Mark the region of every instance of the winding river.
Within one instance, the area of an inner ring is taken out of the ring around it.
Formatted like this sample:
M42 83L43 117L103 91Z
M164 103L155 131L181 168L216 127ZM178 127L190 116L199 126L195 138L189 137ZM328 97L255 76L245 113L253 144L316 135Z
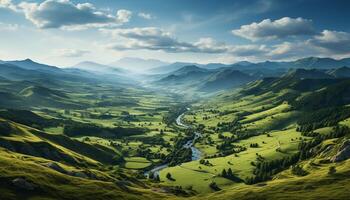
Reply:
M201 158L201 154L202 154L199 149L198 149L194 146L196 139L202 137L202 134L198 132L195 132L195 137L192 139L187 141L183 146L185 148L191 148L192 154L192 161L198 160ZM164 164L155 167L152 169L144 173L146 177L147 176L151 173L152 173L159 176L159 172L164 169L168 167L168 164ZM190 128L190 126L182 122L182 119L186 112L184 112L176 118L176 123L177 125L187 129L188 128ZM189 110L189 108L186 109Z

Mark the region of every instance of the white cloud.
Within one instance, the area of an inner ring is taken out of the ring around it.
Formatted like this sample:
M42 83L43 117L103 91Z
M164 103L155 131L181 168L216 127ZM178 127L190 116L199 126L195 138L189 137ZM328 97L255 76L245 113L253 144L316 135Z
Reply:
M130 21L132 14L132 12L131 11L122 9L123 10L118 10L117 13L117 18L120 23L126 23Z
M109 48L120 51L121 50L148 50L161 51L173 53L175 52L179 53L183 52L192 53L219 54L227 54L234 55L242 57L253 57L265 54L270 50L264 45L229 45L225 43L216 41L212 38L208 37L204 38L199 38L198 41L192 42L185 42L181 41L174 37L171 33L159 28L153 27L145 27L143 28L117 29L101 29L102 33L110 35L115 39L111 44L105 45Z
M291 36L306 35L311 35L315 34L314 28L313 28L311 20L300 18L293 18L286 17L273 21L270 19L266 19L258 23L255 22L251 24L241 26L240 29L232 30L233 34L250 40L255 41L263 39L274 39L283 38Z
M14 11L17 11L18 9L16 5L11 1L13 0L0 0L0 8L6 8L10 9Z
M315 47L320 49L320 51L330 54L350 54L350 33L337 31L324 30L320 35L316 35L314 38L307 41L308 43L309 44Z
M93 4L89 3L81 3L75 4L68 0L46 0L41 3L32 3L24 1L17 5L13 4L10 0L0 0L0 6L9 8L13 10L19 11L24 13L25 17L39 28L63 28L72 30L93 27L98 27L117 26L129 22L132 14L132 12L127 10L118 10L116 14L114 15L109 12L97 9Z
M154 18L151 14L147 13L141 12L137 14L139 15L138 16L142 18L147 19L149 20Z
M175 38L168 32L156 27L146 27L142 28L118 29L102 29L101 31L108 34L112 35L114 38L118 38L124 40L117 43L108 46L114 49L123 50L137 49L158 50L162 50L167 52L188 51L193 48L193 45L189 43L179 41Z
M56 56L63 57L69 57L73 58L76 57L80 57L86 54L90 53L90 51L85 50L69 49L56 49L58 50L54 50L56 51L54 52Z

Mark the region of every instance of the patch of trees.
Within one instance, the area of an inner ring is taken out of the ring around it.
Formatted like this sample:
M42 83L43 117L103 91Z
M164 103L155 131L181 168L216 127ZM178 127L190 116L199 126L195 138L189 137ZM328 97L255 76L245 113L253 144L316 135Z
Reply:
M222 132L235 132L241 129L242 126L241 125L239 121L239 119L236 119L230 122L219 122L217 125L217 131Z
M248 184L253 184L264 181L270 180L274 174L278 173L292 165L293 165L298 162L300 158L300 154L298 153L291 156L280 159L270 161L266 161L254 163L256 168L254 170L254 176L246 179L245 182Z
M169 164L169 166L175 166L185 162L188 162L192 160L192 152L191 148L179 148L181 149L176 149L171 152L167 157L167 159L166 159Z
M57 126L62 122L61 120L51 119L47 119L40 116L30 111L26 110L7 109L9 110L6 110L0 111L0 117L6 119L25 125L40 129L42 129L46 127L53 127Z
M259 144L257 143L251 143L250 146L252 148L258 148L259 146Z
M256 167L254 171L254 176L246 179L246 184L253 184L258 182L265 181L271 179L272 175L273 175L283 170L288 168L290 166L297 164L297 162L303 160L316 156L317 151L312 150L317 146L327 139L337 138L342 137L350 133L350 128L343 126L337 126L333 128L331 133L323 135L319 134L309 141L302 141L298 146L299 152L291 156L280 159L269 161L263 161L255 163L254 164ZM294 166L294 172L298 174L306 174L298 167Z
M221 176L225 178L229 179L235 182L242 182L242 180L238 177L235 175L234 174L231 168L227 169L229 170L223 169L221 175Z
M163 116L163 122L168 125L169 125L176 121L176 118L187 110L187 105L180 105L173 107L169 108L167 113Z
M331 108L327 108L312 112L308 112L301 116L297 123L298 123L299 127L298 125L297 131L304 132L308 132L319 128L338 125L337 124L338 122L350 117L350 107L335 107Z
M8 122L4 121L0 121L0 136L6 136L10 135L11 131L12 131L12 127L11 126Z
M156 145L160 145L164 147L168 147L172 146L161 137L157 136L142 136L138 137L138 136L133 139L135 139L140 141L145 144Z
M201 159L199 162L200 164L208 166L213 166L213 164L212 164L207 160Z
M130 128L118 127L112 128L99 126L94 124L87 123L83 123L73 122L75 123L66 124L64 127L63 133L68 136L96 136L110 138L119 138L127 136L138 135L139 135L143 134L147 132L147 129L143 128Z
M230 155L235 153L239 153L246 150L248 148L238 145L232 144L230 140L226 141L223 142L223 143L216 146L216 149L219 150L220 153L215 156L216 157L220 157Z
M293 165L291 169L292 174L299 176L304 176L308 174L308 172L304 170L301 166L297 164L298 165Z
M297 108L298 109L311 110L317 110L322 108L342 106L350 103L350 80L346 79L345 80L339 83L331 85L332 86L327 87L324 89L305 96L298 101L294 102L293 106Z
M159 159L163 160L166 159L166 155L162 153L154 153L148 148L141 147L139 148L138 148L136 152L136 156L143 157L144 157L149 160L155 159Z
M315 156L317 152L316 151L312 151L313 148L322 143L322 141L326 140L327 139L337 138L345 136L345 135L350 133L350 128L349 128L346 126L342 126L338 125L333 128L331 133L327 134L322 134L324 135L319 134L316 136L310 141L302 141L299 145L300 155L300 159L302 160Z

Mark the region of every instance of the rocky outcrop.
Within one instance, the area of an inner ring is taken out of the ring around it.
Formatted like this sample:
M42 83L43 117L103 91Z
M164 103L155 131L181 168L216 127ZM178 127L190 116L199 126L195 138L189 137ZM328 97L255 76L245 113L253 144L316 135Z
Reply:
M340 147L337 153L331 160L333 162L340 162L346 160L350 158L350 139L349 139L345 141L344 141Z
M30 191L35 189L36 187L37 186L32 183L28 181L24 178L19 177L21 178L17 178L13 180L12 179L12 184L16 187L20 189L26 190L30 190Z

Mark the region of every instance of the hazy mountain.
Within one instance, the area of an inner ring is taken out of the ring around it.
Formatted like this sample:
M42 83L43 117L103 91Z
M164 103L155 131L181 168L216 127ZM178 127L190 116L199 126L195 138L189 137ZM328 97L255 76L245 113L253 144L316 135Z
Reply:
M165 84L174 85L172 86L183 85L187 85L197 83L197 82L206 78L212 74L209 70L201 68L197 66L193 65L188 65L190 66L185 66L179 69L174 72L168 74L163 78L156 82L161 82Z
M87 61L83 61L85 62L81 62L71 67L74 68L75 68L92 72L103 73L116 73L118 74L126 72L125 70L114 67L93 62Z
M182 67L189 66L193 65L198 66L204 69L212 69L212 70L226 67L230 67L232 65L228 65L220 63L199 64L197 63L178 62L177 62L171 64L158 67L148 70L148 72L156 74L163 74L170 73L182 68Z
M216 69L230 67L231 65L219 63L211 63L207 64L200 64L199 66L206 69Z
M129 57L126 57L111 63L108 65L110 66L127 69L131 71L140 72L146 71L146 70L157 67L162 66L170 64L169 63L154 59L145 59Z
M203 91L211 92L220 90L229 89L236 87L241 86L251 81L257 79L254 77L237 70L227 69L225 69L213 74L201 87L200 90Z
M48 65L35 62L33 60L29 59L25 59L25 60L6 61L4 61L4 63L11 64L15 65L21 68L29 70L50 71L53 72L61 72L61 69L57 67Z
M148 72L156 74L165 74L173 72L180 69L185 66L196 65L198 64L194 63L178 62L176 62L171 64L165 65L164 65L157 67L149 69Z
M348 63L346 59L341 60L337 60L330 58L325 58L311 57L307 57L309 58L304 58L296 60L297 61L292 62L294 68L329 68L342 67L342 66L350 64L350 63Z
M286 76L286 77L300 79L328 79L333 78L332 76L328 74L324 71L319 70L315 69L294 69L296 70L291 70Z
M339 68L330 70L329 72L328 70L328 74L337 78L349 78L350 76L350 68L348 67L344 67L346 66Z
M187 65L189 66L185 66L171 73L173 75L181 75L186 74L192 72L207 72L209 71L205 69L197 66L195 65Z
M215 92L221 90L230 89L235 87L240 86L249 82L256 79L255 77L251 76L240 71L228 68L224 68L220 70L217 69L211 70L196 66L197 65L189 65L181 68L175 71L170 73L165 77L156 82L168 85L169 87L176 88L181 87L191 89L195 89L199 90L203 92Z

